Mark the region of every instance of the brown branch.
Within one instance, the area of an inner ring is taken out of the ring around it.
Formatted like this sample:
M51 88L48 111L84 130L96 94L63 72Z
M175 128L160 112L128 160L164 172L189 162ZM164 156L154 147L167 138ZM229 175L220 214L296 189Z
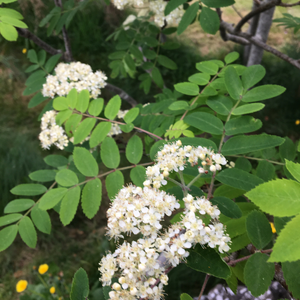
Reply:
M262 5L260 5L255 9L250 12L244 17L239 21L235 28L233 33L236 34L240 32L243 25L249 20L256 15L261 13L277 5L279 5L281 0L274 0Z
M66 52L65 53L65 59L67 62L71 62L73 60L72 55L70 43L69 37L67 32L66 27L67 26L63 25L62 31L64 43ZM55 5L58 7L63 8L62 1L60 0L54 0Z
M197 300L200 300L203 294L208 281L210 277L209 273L208 275L207 273L203 284L199 295Z
M238 37L244 38L245 39L249 41L250 43L255 45L265 50L266 51L271 53L283 60L284 60L291 64L297 68L300 69L300 62L279 51L276 49L266 44L257 38L253 37L249 34L244 32L235 33L234 29L232 25L224 21L221 21L221 28L223 28L228 32Z
M104 87L111 91L116 93L124 100L130 104L131 104L132 107L135 107L138 103L135 99L130 96L130 95L120 88L109 83L106 83L108 84Z
M255 254L252 254L247 256L231 261L227 262L228 265L231 266L243 261L247 260L248 259ZM259 252L264 253L270 253L274 250L272 249L268 249L266 250L262 250L258 252L259 254Z
M295 6L300 5L300 1L298 1L298 2L290 4L284 3L281 2L278 6L287 7L291 7Z

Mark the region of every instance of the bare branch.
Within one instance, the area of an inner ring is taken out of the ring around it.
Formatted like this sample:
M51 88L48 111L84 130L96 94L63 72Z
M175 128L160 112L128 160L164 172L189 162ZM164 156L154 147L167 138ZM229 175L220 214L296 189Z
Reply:
M107 88L109 90L114 92L118 94L120 97L121 98L129 103L133 107L137 105L139 103L128 94L123 90L120 88L109 83L106 83L108 84L104 87Z
M242 20L243 16L237 9L234 5L231 5L231 6L236 13L237 13Z
M273 0L263 5L262 4L257 7L257 9L253 10L247 14L244 18L239 21L234 30L234 34L235 34L241 31L242 26L249 20L256 15L261 13L275 6L280 4L281 0Z
M300 69L300 63L296 60L283 53L272 47L266 44L257 38L253 37L249 34L244 32L235 33L234 28L232 25L222 20L220 26L233 35L243 38L249 41L250 43L262 48L266 51L271 53L280 58L288 62L297 68Z
M65 53L65 59L67 62L71 62L73 59L72 60L72 55L70 43L69 37L66 29L65 24L62 29L63 38L66 52ZM61 0L54 0L55 5L61 8L63 7L62 2Z
M290 4L280 2L282 3L278 4L278 6L287 7L291 7L295 6L300 5L300 1L298 1L298 2Z

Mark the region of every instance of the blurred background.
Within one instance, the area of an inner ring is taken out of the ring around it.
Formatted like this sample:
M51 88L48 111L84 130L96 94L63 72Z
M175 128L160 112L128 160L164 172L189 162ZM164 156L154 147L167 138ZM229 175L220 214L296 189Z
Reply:
M63 227L56 213L51 211L51 218L53 227L50 236L38 233L38 244L36 249L30 249L19 239L7 250L0 254L0 299L7 300L19 299L19 295L15 292L15 285L19 279L26 279L33 284L37 279L34 268L40 264L47 263L50 267L49 272L60 274L65 283L70 284L76 270L81 266L88 272L90 281L95 288L100 287L99 279L98 264L105 251L114 250L114 243L105 238L105 211L108 201L107 196L105 202L93 220L88 220L80 210L70 225ZM15 198L9 191L17 184L29 182L28 174L36 170L48 168L43 159L47 154L62 154L54 149L47 151L41 149L38 138L40 123L37 119L43 104L31 109L27 108L31 96L22 96L27 75L24 71L29 65L26 53L29 49L39 49L28 40L19 37L17 42L8 42L0 37L0 210L0 217L6 204ZM68 29L74 58L79 61L91 65L94 71L102 69L109 77L108 56L115 48L114 40L104 41L126 18L129 12L116 10L112 5L108 6L100 1L90 1L84 10L76 14ZM266 107L254 116L262 121L264 125L260 131L284 137L288 136L295 142L300 136L300 71L291 65L265 52L262 63L268 72L260 84L280 84L288 89L282 96L265 101ZM166 55L176 62L179 67L177 71L163 70L163 76L167 87L173 89L172 84L183 81L196 71L195 63L209 59L224 59L225 55L234 50L242 54L243 48L231 42L223 42L218 33L214 36L204 33L197 22L188 28L184 35L179 37L174 34L169 37L180 42L181 47L174 51L162 50ZM54 6L53 1L31 0L20 0L15 6L22 14L29 29L57 49L63 49L63 41L61 36L46 36L46 28L39 28L38 25L43 18ZM204 275L182 265L170 273L171 278L166 290L166 299L177 299L182 292L199 294ZM295 58L300 58L300 30L295 36L292 30L286 30L273 24L267 43ZM160 92L153 87L147 96L138 87L135 80L128 78L109 79L109 82L123 89L140 103L155 102L153 95ZM230 7L224 10L223 19L236 24L240 18L236 11ZM251 0L237 0L235 7L243 16L251 9ZM288 12L299 16L299 8L291 8ZM217 280L210 280L207 289L217 284ZM274 17L281 17L281 11L277 9ZM281 8L282 12L286 12L286 8Z

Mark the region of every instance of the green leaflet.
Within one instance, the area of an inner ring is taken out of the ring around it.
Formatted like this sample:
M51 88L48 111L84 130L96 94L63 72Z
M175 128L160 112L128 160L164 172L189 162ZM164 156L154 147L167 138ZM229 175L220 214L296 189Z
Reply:
M11 193L15 195L34 196L42 194L46 192L47 188L44 186L40 184L21 184L17 186L10 190Z
M77 186L77 187L69 189L67 193L64 196L61 202L59 214L60 215L60 219L64 226L68 225L73 219L76 213L80 198L80 195L81 191L79 186Z
M256 176L242 170L236 168L233 168L229 169L225 169L220 172L216 177L216 179L224 184L231 186L238 189L249 191L259 185L263 183L263 180L262 180Z
M118 170L112 173L107 176L105 181L107 193L108 193L108 196L112 202L114 198L121 188L123 187L124 183L124 177L121 171Z
M182 82L184 83L179 83L174 85L175 90L183 94L187 95L194 96L199 94L199 88L197 84L186 82Z
M50 234L51 230L51 220L49 215L48 212L39 208L39 204L37 204L33 209L31 212L31 218L35 226L42 232L48 234Z
M190 107L187 101L175 101L177 102L173 102L168 108L168 109L173 110L188 110Z
M98 175L98 165L95 159L91 153L86 149L81 147L75 147L73 154L74 159L74 163L76 167L83 175L91 177L94 177Z
M186 123L196 128L212 134L221 135L223 132L223 124L221 120L214 116L208 113L204 112L195 112L186 116L184 120Z
M30 179L36 181L41 182L45 182L54 181L56 174L57 173L53 170L40 170L29 174Z
M87 299L87 298L89 294L89 282L87 274L83 268L79 268L75 274L73 279L72 284L70 296L70 300L78 300Z
M230 64L235 61L239 58L239 53L235 51L233 52L232 52L226 55L224 59L226 64ZM228 0L230 1L232 0ZM223 0L222 2L224 2Z
M245 102L253 102L260 101L272 98L277 96L283 93L287 89L283 87L276 85L263 85L252 89L246 93L243 97L242 101Z
M293 216L300 211L300 184L294 181L285 179L278 179L271 181L267 182L258 186L254 189L246 194L246 196L263 211L278 217Z
M245 266L244 275L245 283L248 288L253 296L257 297L266 292L270 285L275 273L275 268L274 264L267 262L268 258L267 254L260 253L256 253L250 257L247 261Z
M53 108L56 110L60 111L68 109L69 107L68 101L66 97L56 97L53 101Z
M92 118L86 118L80 123L76 130L74 134L74 144L77 144L85 140L85 139L90 133L94 127L96 122L96 119Z
M78 182L78 178L76 174L72 171L68 169L62 169L64 170L60 170L56 175L55 179L59 185L66 187L69 187L77 184Z
M247 172L250 172L252 168L252 166L249 160L243 157L239 157L236 161L235 164L235 168L237 168Z
M247 69L242 73L242 77L241 77L244 90L247 90L252 87L257 83L265 76L266 72L265 68L263 66L259 65L254 65L247 67Z
M102 143L101 148L100 155L103 162L105 166L112 169L116 169L119 166L120 162L120 156L119 149L114 139L110 137L106 137Z
M190 254L187 259L187 266L195 270L202 272L207 273L219 278L227 279L231 274L230 268L228 266L216 252L214 249L209 248L203 249L198 243L193 250L189 250Z
M213 205L217 205L217 206L221 212L221 213L230 218L239 218L242 216L242 212L235 202L228 198L224 197L215 197L210 200Z
M72 114L69 119L66 121L65 126L66 133L70 135L71 134L73 135L76 130L77 126L81 121L82 119L82 115L76 114Z
M300 287L299 282L300 264L300 260L293 262L286 262L282 263L282 268L284 276L285 279L289 289L292 293L294 298L299 300L300 296Z
M76 89L74 88L68 93L67 97L67 101L70 108L73 109L76 107L78 99L78 94Z
M241 97L243 92L243 88L242 83L238 74L236 70L233 66L230 66L226 68L224 77L225 81L225 85L232 99L233 98L235 100L239 100Z
M18 225L10 225L1 230L0 231L0 251L3 251L9 247L13 242L18 232Z
M188 7L181 19L178 26L177 30L177 34L179 35L183 33L186 29L192 22L196 16L199 9L199 4L200 3L196 2L194 3Z
M137 107L133 107L135 108L130 109L126 114L124 117L124 121L128 124L133 122L137 117L139 114L139 108Z
M135 185L138 186L143 187L143 183L146 179L146 171L144 167L142 166L137 166L132 169L131 168L130 174L130 178Z
M164 13L166 17L168 15L179 6L186 2L186 0L172 0L168 2L165 8L165 9Z
M216 34L219 29L220 25L220 20L218 15L217 12L211 9L203 6L200 15L200 24L203 30L208 33L213 35Z
M300 215L298 215L289 222L286 225L281 231L279 235L273 248L273 251L270 256L269 262L292 262L296 261L300 259L300 255L299 251L300 243L299 229L300 223ZM299 210L296 211L299 212Z
M196 69L204 73L206 73L210 75L216 75L218 73L219 67L217 64L209 61L202 61L204 62L196 63Z
M227 116L230 112L233 106L232 98L221 95L219 95L217 96L209 97L206 102L206 103L208 106L219 114Z
M77 104L76 102L75 108L80 112L85 113L88 108L89 104L90 95L88 90L82 90L78 95L77 100Z
M20 214L14 213L16 214L11 214L0 217L0 226L5 226L9 224L13 223L21 219L22 218L22 214Z
M286 137L285 138L285 142L279 146L279 150L280 156L283 162L285 158L286 159L292 161L295 159L296 155L296 146L290 138Z
M121 98L117 95L110 99L105 108L104 113L105 117L111 120L113 120L117 115L121 107Z
M232 119L227 122L226 121L225 127L226 135L234 135L256 131L261 128L263 124L262 123L259 119L255 119L251 116L243 116L236 118Z
M58 167L63 166L68 164L68 159L66 157L59 155L49 155L45 157L44 160L47 165L57 168Z
M157 58L158 63L167 68L172 70L176 70L177 69L177 65L174 61L167 57L163 55L159 55Z
M233 0L202 0L203 3L209 7L216 8L229 6L234 4L236 2Z
M246 136L244 135L231 138L226 142L222 148L222 154L226 156L229 155L244 154L265 149L272 148L281 145L284 141L284 139L276 136L262 134L260 135L256 135Z
M91 101L88 109L89 114L93 116L97 116L100 115L101 112L103 108L104 103L104 99L102 98L98 98L100 99L95 99Z
M256 176L260 177L262 179L266 182L271 180L274 179L275 175L275 168L273 164L267 161L263 160L264 161L259 161L258 166L256 169Z
M95 147L102 142L110 131L111 129L112 124L109 122L101 122L96 126L91 135L89 142L91 148Z
M233 110L232 115L240 115L252 113L260 110L264 108L265 106L265 104L259 103L255 103L251 104L246 104L238 107Z
M68 190L65 188L56 188L50 190L45 194L44 194L40 200L39 204L39 208L43 210L47 210L53 208L63 197L67 192Z
M11 201L5 206L4 211L5 214L10 213L20 212L28 209L34 205L35 203L33 200L29 199L19 199Z
M138 164L140 161L143 155L143 144L141 138L136 135L133 135L135 136L131 137L127 144L125 153L128 161L133 164Z
M72 114L72 111L68 109L61 111L57 114L56 119L56 124L61 126L67 119L69 119Z
M194 83L201 86L207 85L209 81L211 76L209 74L203 73L197 73L193 75L188 78L188 80L192 83Z
M180 300L193 300L193 298L189 295L185 293L184 293L180 295Z
M19 233L21 237L25 244L31 248L35 248L37 241L37 234L34 226L30 218L26 216L20 221L19 226Z
M247 217L246 222L246 227L248 235L253 245L258 249L263 249L271 240L273 235L272 232L270 224L268 220L265 215L261 212L253 210Z
M300 182L300 164L298 163L294 163L290 161L286 160L285 160L286 162L286 166L288 170L297 181Z
M101 203L102 197L102 184L101 179L97 178L91 181L90 181L85 185L83 189L81 201L82 203L82 208L85 215L90 219L92 219L96 214L99 209Z

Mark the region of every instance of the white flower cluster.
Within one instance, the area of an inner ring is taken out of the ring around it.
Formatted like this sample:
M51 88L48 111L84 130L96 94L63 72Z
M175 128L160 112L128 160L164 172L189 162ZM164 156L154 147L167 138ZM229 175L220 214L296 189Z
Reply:
M164 215L171 216L172 212L180 207L178 202L175 197L167 194L163 191L160 191L146 187L142 188L130 185L121 189L115 198L112 206L107 210L108 222L108 235L111 237L124 237L120 234L123 232L137 234L140 232L146 237L151 236L154 240L157 236L157 231L161 229L162 227L160 223L163 219Z
M176 143L168 144L164 145L163 149L157 153L156 159L157 163L155 165L147 167L146 173L147 179L144 183L144 186L149 186L153 185L154 188L159 188L163 185L167 184L166 177L168 177L170 172L174 171L176 172L184 170L186 163L189 163L193 166L198 164L198 160L201 159L201 167L198 168L199 173L207 173L208 169L213 172L217 170L221 170L221 165L226 165L227 161L223 155L219 154L215 154L214 151L200 146L196 147L188 146L183 146L179 139Z
M120 233L124 232L136 234L141 233L146 237L130 243L125 242L113 253L102 258L99 270L102 274L101 279L104 285L110 285L114 276L119 276L118 283L112 284L112 290L109 294L110 299L120 299L127 300L144 298L158 300L163 296L163 285L169 284L167 273L170 267L175 267L190 255L187 250L199 243L212 248L217 248L222 253L229 250L230 237L224 233L223 225L218 222L219 210L204 198L195 198L189 194L184 198L185 208L181 221L171 226L163 233L158 232L162 227L160 223L165 215L171 215L173 211L180 207L175 197L151 188L141 188L130 185L121 189L108 212L108 227L110 236L121 237ZM212 221L207 227L198 215L209 215Z
M107 78L103 72L97 71L94 73L89 65L78 62L73 62L69 64L62 63L58 64L55 70L55 75L48 75L46 83L43 86L42 92L44 97L49 97L54 98L56 95L61 96L66 96L74 87L79 92L85 89L89 90L92 98L96 99L101 93L100 89L105 87Z
M49 111L47 111L43 116L41 120L41 133L39 134L39 138L44 149L49 149L52 144L53 144L57 147L62 150L68 145L68 138L64 130L61 126L57 125L56 122L55 117L56 119L57 112L53 110Z
M166 21L168 25L178 25L184 13L183 5L181 5L174 10L169 14L166 17L164 13L165 9L165 8L168 2L161 0L148 1L146 0L113 0L114 5L119 9L122 10L124 9L126 5L130 5L140 8L138 7L143 7L147 5L148 4L149 9L153 14L154 12L154 21L159 27L163 27L165 25L165 21ZM131 17L130 19L125 21L122 25L127 25L135 20L135 18Z

